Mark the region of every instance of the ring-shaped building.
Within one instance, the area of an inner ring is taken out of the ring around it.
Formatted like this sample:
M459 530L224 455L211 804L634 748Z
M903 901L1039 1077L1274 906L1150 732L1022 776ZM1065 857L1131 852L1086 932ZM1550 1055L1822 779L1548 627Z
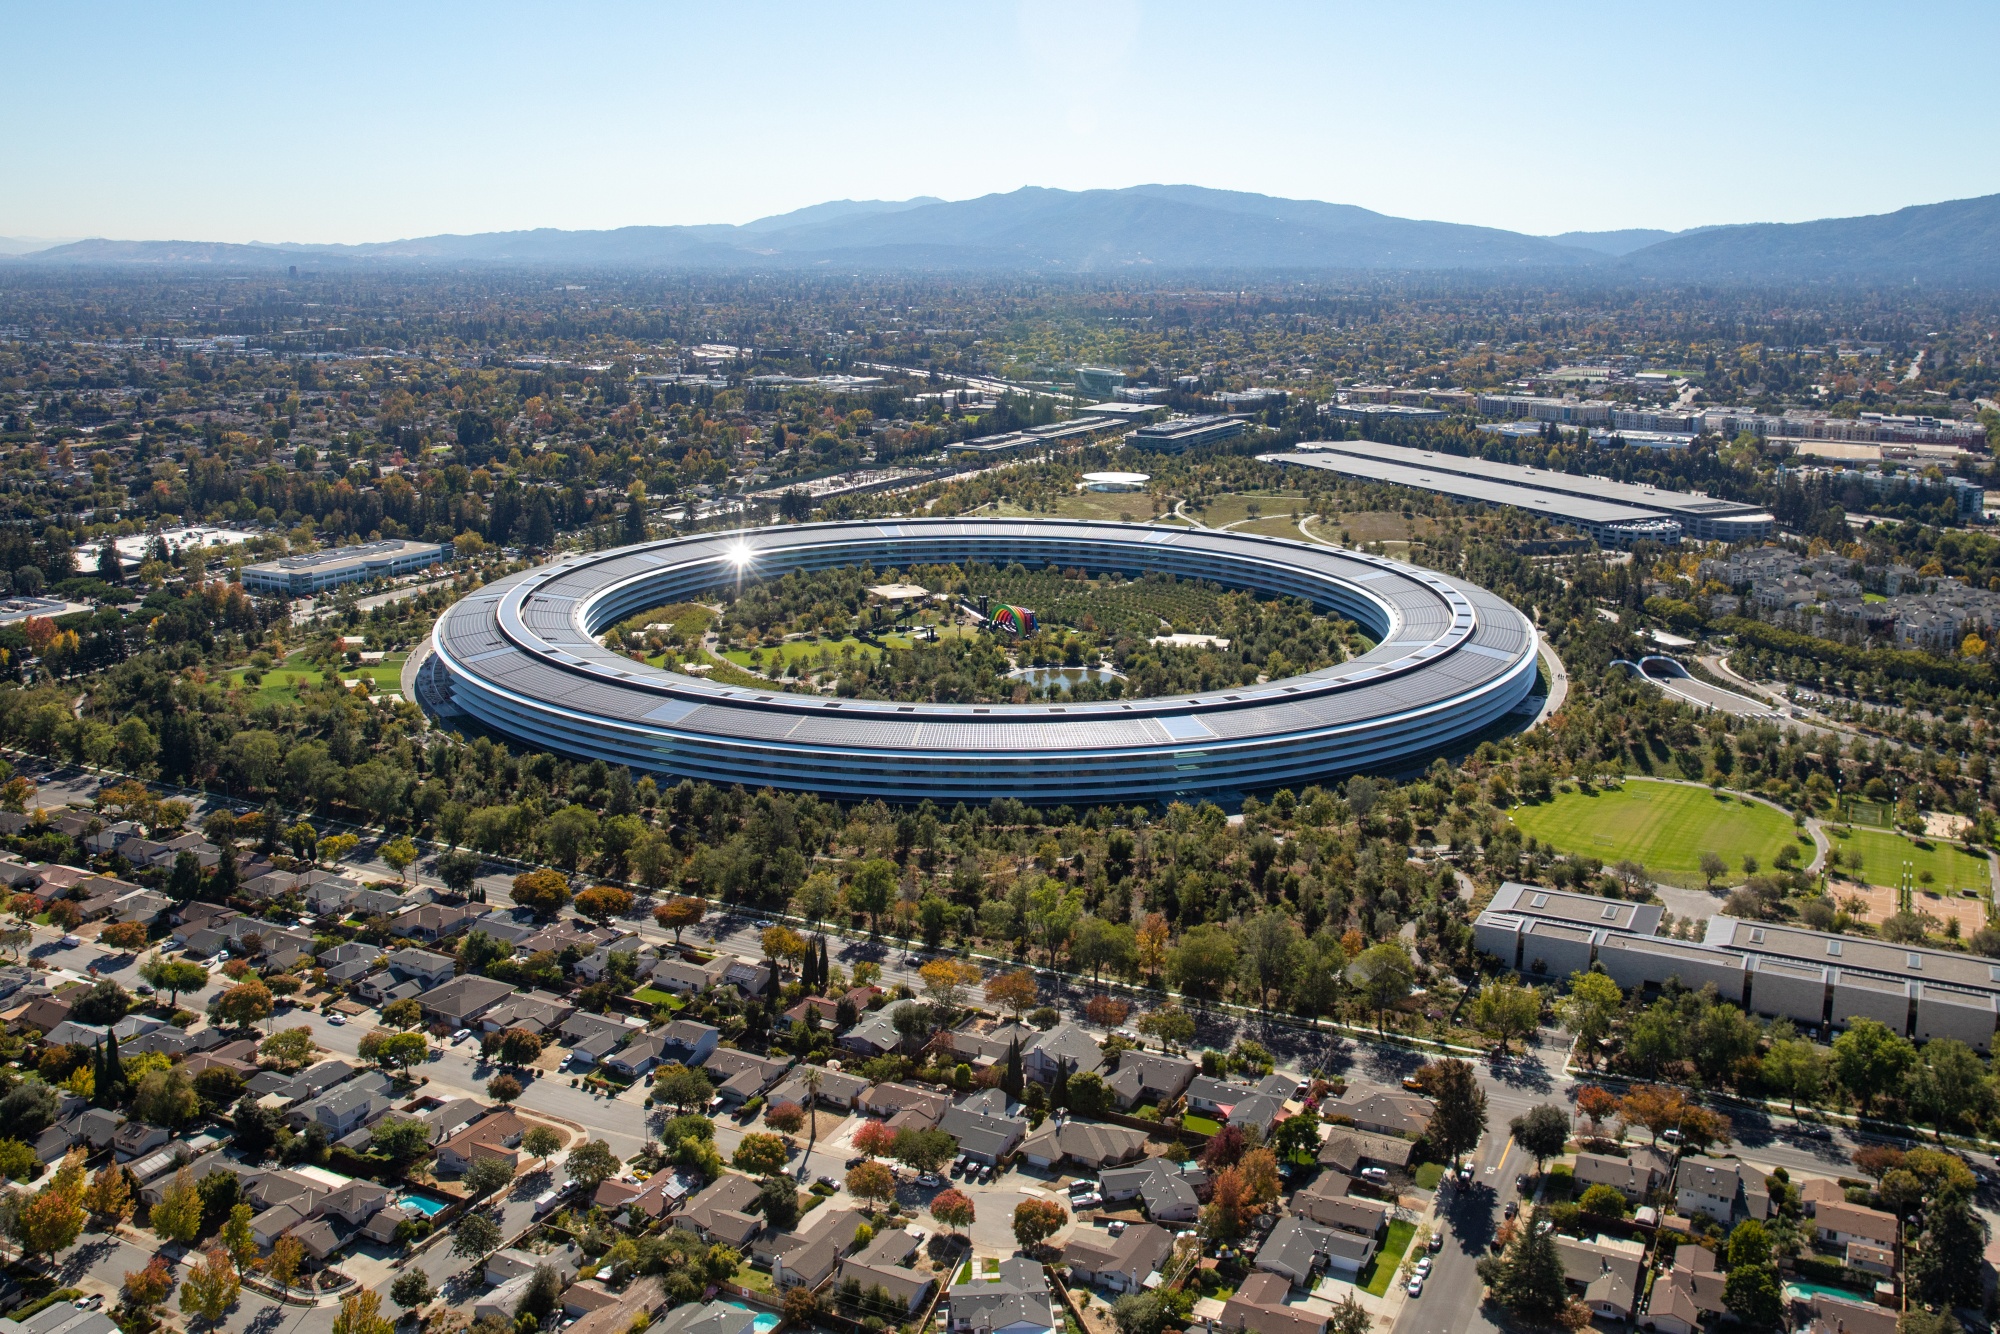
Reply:
M433 629L435 666L448 707L521 744L675 777L802 790L843 799L979 801L1007 795L1034 803L1156 802L1268 791L1366 770L1391 772L1422 764L1491 728L1522 707L1537 681L1537 634L1527 617L1486 590L1429 570L1318 544L1217 531L1067 520L924 519L769 527L702 535L571 556L493 583L448 609ZM1358 623L1378 647L1336 666L1263 684L1142 700L978 705L865 701L747 688L650 667L602 645L602 633L645 608L716 595L748 579L864 564L880 569L972 562L1141 576L1152 571L1305 602Z

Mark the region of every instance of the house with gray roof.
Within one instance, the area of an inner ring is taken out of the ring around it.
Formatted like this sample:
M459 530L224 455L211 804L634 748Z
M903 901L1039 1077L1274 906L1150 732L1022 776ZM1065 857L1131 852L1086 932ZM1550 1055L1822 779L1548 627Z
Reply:
M1121 1109L1128 1110L1141 1103L1163 1107L1182 1096L1198 1071L1198 1065L1192 1059L1131 1050L1119 1054L1117 1068L1106 1080Z
M1099 1176L1099 1190L1107 1204L1136 1199L1142 1204L1149 1219L1156 1222L1190 1222L1197 1219L1201 1205L1199 1189L1207 1184L1208 1174L1196 1164L1175 1162L1161 1157L1145 1157L1127 1166L1105 1168Z
M1291 1211L1320 1225L1379 1239L1384 1234L1392 1210L1391 1206L1380 1201L1350 1194L1353 1179L1335 1171L1323 1171L1306 1187L1295 1193L1291 1203Z
M577 1011L564 1020L558 1031L558 1041L569 1047L572 1060L581 1065L593 1065L623 1045L639 1030L606 1016Z
M1044 1083L1053 1083L1060 1065L1066 1065L1070 1075L1089 1072L1100 1072L1104 1066L1104 1055L1095 1037L1077 1024L1064 1022L1040 1035L1036 1042L1023 1052L1023 1070L1028 1077Z
M977 1274L949 1288L946 1301L948 1334L1054 1334L1062 1328L1044 1267L1038 1262L1016 1255L1000 1260L996 1274Z
M920 1003L913 1000L906 1000L886 1005L861 1017L860 1021L836 1040L836 1046L869 1057L881 1056L899 1050L903 1041L902 1035L896 1030L894 1020L896 1014L904 1008Z
M717 1094L729 1102L739 1103L762 1094L786 1073L792 1063L730 1048L717 1048L711 1051L701 1066L715 1083Z
M1147 1136L1144 1131L1056 1114L1025 1136L1020 1145L1021 1156L1032 1165L1045 1168L1066 1162L1095 1171L1143 1157Z
M902 1303L906 1312L914 1312L926 1299L935 1283L934 1279L913 1269L911 1263L918 1253L919 1244L915 1236L903 1229L885 1229L860 1251L841 1260L839 1264L838 1283L854 1281L866 1292L879 1288Z
M937 1127L956 1138L962 1153L983 1164L995 1164L1013 1150L1027 1134L1029 1126L1025 1118L1010 1113L1004 1092L997 1088L976 1094L969 1094L943 1112Z
M1117 1238L1091 1228L1074 1231L1062 1254L1075 1282L1103 1286L1115 1292L1140 1292L1150 1276L1160 1271L1172 1253L1174 1238L1170 1231L1149 1222L1128 1227Z
M677 1062L691 1068L704 1065L716 1050L720 1039L719 1029L690 1020L674 1020L661 1028L658 1033L663 1042L661 1062Z
M1294 1286L1311 1290L1322 1273L1357 1275L1373 1257L1378 1246L1374 1238L1322 1226L1293 1215L1281 1218L1259 1249L1254 1263L1257 1269L1284 1277Z
M457 977L425 992L419 997L425 1016L433 1022L454 1028L467 1026L516 992L512 985L490 978L470 974Z

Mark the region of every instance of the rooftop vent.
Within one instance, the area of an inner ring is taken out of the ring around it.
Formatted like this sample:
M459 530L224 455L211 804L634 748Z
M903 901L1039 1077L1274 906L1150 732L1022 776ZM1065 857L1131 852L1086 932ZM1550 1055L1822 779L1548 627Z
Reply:
M1839 957L1842 953L1842 943L1839 941L1827 941L1827 953L1831 956Z
M1534 908L1541 908L1546 906L1548 902L1548 895L1544 893L1539 893L1532 896L1530 900L1530 906Z

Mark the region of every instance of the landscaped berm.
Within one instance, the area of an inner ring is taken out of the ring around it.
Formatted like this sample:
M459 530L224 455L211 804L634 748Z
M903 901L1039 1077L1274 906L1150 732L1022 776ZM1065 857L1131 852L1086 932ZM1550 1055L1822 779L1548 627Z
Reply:
M1546 802L1516 807L1509 816L1522 831L1565 853L1596 857L1608 866L1625 859L1641 863L1654 880L1696 888L1704 886L1699 857L1712 850L1730 867L1717 885L1744 881L1743 857L1752 854L1760 867L1769 867L1787 843L1798 848L1802 863L1812 859L1811 846L1799 842L1790 818L1766 804L1696 786L1629 779L1618 788L1562 791Z

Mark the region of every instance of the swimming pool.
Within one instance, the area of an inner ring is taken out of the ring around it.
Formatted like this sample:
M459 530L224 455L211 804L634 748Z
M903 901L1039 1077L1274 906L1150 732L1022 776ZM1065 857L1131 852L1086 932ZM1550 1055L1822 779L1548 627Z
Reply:
M416 1211L431 1219L448 1207L446 1202L417 1194L407 1193L397 1198L397 1205Z
M755 1334L769 1334L781 1321L781 1317L774 1313L758 1311L740 1302L730 1301L723 1304L735 1309L751 1312L753 1316L753 1327Z
M1808 1302L1813 1296L1822 1294L1835 1298L1863 1304L1872 1304L1871 1295L1831 1285L1802 1281L1794 1281L1785 1284L1783 1290L1786 1300Z

